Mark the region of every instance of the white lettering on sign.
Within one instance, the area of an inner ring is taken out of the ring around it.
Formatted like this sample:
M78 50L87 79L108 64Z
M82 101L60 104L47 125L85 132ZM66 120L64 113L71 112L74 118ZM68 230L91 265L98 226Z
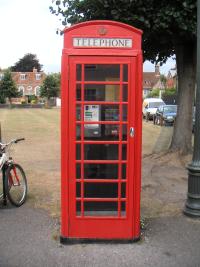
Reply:
M132 39L113 38L79 38L75 37L74 39L73 37L73 46L76 47L85 47L110 48L132 48Z

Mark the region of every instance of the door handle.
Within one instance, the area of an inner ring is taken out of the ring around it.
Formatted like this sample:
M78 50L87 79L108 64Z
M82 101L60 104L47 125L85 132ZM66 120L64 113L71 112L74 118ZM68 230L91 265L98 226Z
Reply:
M134 137L134 127L130 127L130 137Z

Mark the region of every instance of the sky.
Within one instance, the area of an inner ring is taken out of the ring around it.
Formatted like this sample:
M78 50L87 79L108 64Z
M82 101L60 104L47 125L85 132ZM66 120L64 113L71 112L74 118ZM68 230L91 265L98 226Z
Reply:
M59 72L61 64L61 55L63 43L63 37L55 33L57 28L63 29L57 16L51 14L49 10L52 0L0 0L0 54L0 68L6 68L13 65L21 58L28 53L36 54L39 61L43 66L43 69L46 73ZM161 68L161 74L167 74L170 69L174 67L175 63L174 59L169 59ZM154 71L155 67L149 62L145 62L143 67L144 71Z

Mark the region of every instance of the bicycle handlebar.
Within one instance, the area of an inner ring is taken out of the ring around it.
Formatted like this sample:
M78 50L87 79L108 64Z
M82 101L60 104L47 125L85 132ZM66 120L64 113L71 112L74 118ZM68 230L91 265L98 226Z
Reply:
M25 138L19 138L15 140L14 141L13 139L14 143L18 143L19 142L25 140Z
M0 146L5 147L6 147L12 144L13 143L17 143L21 141L25 140L25 138L17 138L19 139L14 139L12 140L8 143L1 143L0 141Z

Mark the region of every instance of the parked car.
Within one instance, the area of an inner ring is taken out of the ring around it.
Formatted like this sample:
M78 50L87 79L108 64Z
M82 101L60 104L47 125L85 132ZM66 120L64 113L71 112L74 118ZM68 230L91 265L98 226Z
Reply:
M154 119L154 123L162 126L163 125L173 125L174 122L177 114L177 105L162 105L157 109L156 114Z
M144 98L143 104L143 108L142 112L143 114L143 118L146 118L146 120L153 119L153 117L156 113L158 107L162 105L165 105L164 101L162 99L158 98L146 98L145 100Z

